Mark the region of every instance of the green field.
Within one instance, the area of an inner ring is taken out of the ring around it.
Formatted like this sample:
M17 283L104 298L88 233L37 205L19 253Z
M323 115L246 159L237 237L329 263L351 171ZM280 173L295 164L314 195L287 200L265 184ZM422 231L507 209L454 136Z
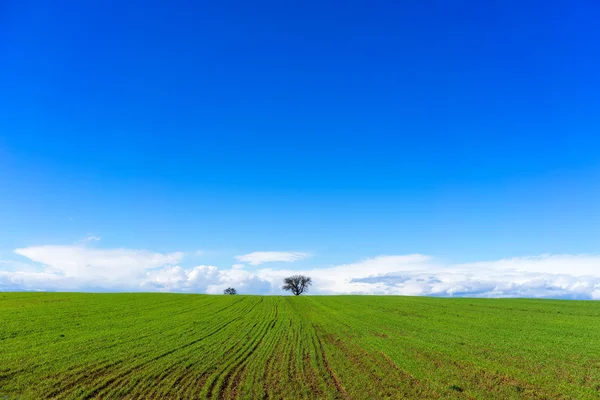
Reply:
M365 399L394 398L598 398L600 393L600 303L583 301L455 299L368 296L294 297L228 296L150 294L0 293L0 399L79 398L246 398L251 399L342 398Z

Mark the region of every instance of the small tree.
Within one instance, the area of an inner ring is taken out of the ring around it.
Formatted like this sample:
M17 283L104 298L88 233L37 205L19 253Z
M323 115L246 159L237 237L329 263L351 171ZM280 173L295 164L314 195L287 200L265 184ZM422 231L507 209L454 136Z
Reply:
M233 295L237 294L237 292L235 288L230 287L226 289L225 289L223 293L227 295Z
M312 284L312 278L301 275L295 275L290 277L284 278L284 284L282 289L290 291L297 296L308 291L308 287Z

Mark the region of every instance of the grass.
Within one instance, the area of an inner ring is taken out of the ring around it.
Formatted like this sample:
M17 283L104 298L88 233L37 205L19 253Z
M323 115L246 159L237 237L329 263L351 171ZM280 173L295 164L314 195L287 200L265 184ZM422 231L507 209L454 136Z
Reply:
M600 394L600 302L506 299L502 300L359 296L291 297L225 296L148 294L0 293L0 399L81 398L212 398L285 399L473 398L507 399L514 398L598 398Z

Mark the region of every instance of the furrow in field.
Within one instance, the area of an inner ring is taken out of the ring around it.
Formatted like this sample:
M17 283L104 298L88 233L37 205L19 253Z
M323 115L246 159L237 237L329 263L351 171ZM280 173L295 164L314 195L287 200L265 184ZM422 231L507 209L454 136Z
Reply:
M372 331L372 325L359 320L354 320L347 318L339 318L340 313L333 310L330 312L310 310L314 312L305 315L315 321L322 321L313 324L319 347L324 352L331 351L331 357L327 359L327 371L339 369L341 375L337 375L338 382L345 383L346 392L352 396L356 393L364 393L365 397L376 398L387 397L402 393L403 397L440 398L439 394L427 389L428 384L417 379L410 374L392 365L376 351L369 352L357 340L356 335L363 326L368 331ZM348 381L348 376L357 377ZM326 324L323 315L327 315Z
M118 387L132 375L148 366L150 366L160 360L177 352L180 352L216 334L220 331L224 329L230 324L238 320L239 320L239 317L225 323L217 329L205 336L193 340L170 350L162 353L150 359L138 364L134 367L120 373L110 381L105 383L98 389L97 393L99 393L102 388L107 387ZM164 374L158 377L157 384L164 378Z
M598 398L598 355L600 351L600 303L547 301L409 298L357 296L276 297L133 294L20 293L11 298L9 293L0 295L0 397L27 399L57 398L138 399L222 399L407 398L572 399Z
M240 311L239 315L223 323L215 329L200 337L185 341L181 344L177 343L176 346L167 351L163 352L148 359L141 360L136 364L117 372L100 384L93 387L87 398L91 398L102 393L109 394L113 390L122 386L132 375L137 374L143 375L142 372L147 367L151 367L162 359L176 353L187 349L217 334L231 324L241 319L243 315ZM184 332L180 337L187 338L194 337L189 334L195 331L193 327ZM230 307L226 307L221 309L222 310Z
M268 307L264 307L259 315L257 319L263 323L257 322L247 331L246 337L236 343L238 344L231 353L231 357L229 357L229 361L225 361L221 370L214 375L207 388L207 397L216 398L228 396L226 392L228 390L231 379L238 369L243 367L244 364L252 355L261 344L271 325L272 321L268 319L269 311Z
M125 368L132 368L127 366L134 360L140 359L145 354L152 354L154 350L150 348L143 353L137 353L133 359L124 357L120 354L120 359L105 365L90 369L89 366L84 365L79 368L66 372L62 372L57 375L62 375L58 388L53 390L54 397L70 389L79 384L93 381L104 376L110 369L113 374L120 372L113 370L119 365L124 365ZM143 347L143 341L139 340L161 333L159 329L149 334L139 337L135 345ZM116 343L102 350L106 351L109 347L118 350L123 350L126 343L131 341L125 341L121 343ZM178 334L173 336L180 336L181 332L179 326L171 330ZM188 329L190 332L193 328ZM68 358L69 354L64 357Z
M345 389L340 380L331 367L321 340L315 329L315 335L319 347L320 355L326 370L329 376L337 391L342 398L349 398L348 394ZM313 327L314 330L314 324Z
M112 348L120 355L122 350L128 343L137 344L143 348L145 345L141 339L155 336L159 333L163 336L167 334L180 335L183 324L177 326L172 326L166 331L159 326L153 327L154 331L150 330L144 335L127 335L126 331L122 332L119 339L108 345L100 342L96 344L87 342L83 348L80 344L78 350L71 346L71 352L60 351L54 351L50 348L46 348L47 356L53 355L53 363L59 363L63 360L68 360L73 357L72 351L77 351L77 358L83 360L87 354L94 355L100 352L105 353ZM90 371L88 365L81 365L81 367L73 366L66 371L62 371L59 376L61 381L60 385L70 386L69 381L77 382L82 377L90 376ZM49 363L40 361L39 364L28 364L28 371L33 372L41 367L46 367ZM139 330L139 327L134 318L130 326L132 331ZM101 335L102 331L95 334ZM128 350L132 349L131 345Z
M220 350L212 354L210 358L211 362L204 365L198 357L193 358L188 355L184 355L187 359L176 361L175 365L180 366L181 363L187 363L189 373L182 377L181 375L174 377L177 387L175 388L177 392L183 395L191 387L198 388L202 386L204 382L208 379L210 369L215 364L220 363L227 354L231 352L231 348L227 347L231 338L245 332L239 324L233 331L222 332L212 343L206 343L203 349L205 351L203 359L206 359L206 351L213 349L218 349ZM256 304L251 307L249 312L253 312L256 306ZM248 318L252 314L244 313L244 318ZM180 371L175 370L175 374Z
M274 319L266 325L267 327L259 338L246 354L245 354L224 378L219 393L219 399L230 398L235 398L237 394L237 390L247 361L252 357L256 350L262 345L264 340L267 335L274 327L278 320L278 305L276 305Z
M265 400L269 398L269 392L270 388L268 382L272 381L272 366L277 350L284 338L283 332L279 331L274 337L272 341L272 345L269 351L266 356L266 360L264 364L263 371L261 372L262 378L262 386L263 396L262 396Z
M196 346L188 348L185 352L179 352L176 357L171 357L163 363L166 369L157 375L152 370L157 364L148 365L146 369L139 373L153 377L144 389L153 397L164 397L164 390L169 389L181 394L193 386L197 388L205 381L210 374L210 370L227 354L228 345L232 344L228 340L243 332L242 325L238 324L233 325L213 336L208 341L203 341ZM243 309L237 310L237 320L248 318L259 301L253 300L253 304ZM217 315L214 320L221 320L225 318L231 318L231 316L221 316Z

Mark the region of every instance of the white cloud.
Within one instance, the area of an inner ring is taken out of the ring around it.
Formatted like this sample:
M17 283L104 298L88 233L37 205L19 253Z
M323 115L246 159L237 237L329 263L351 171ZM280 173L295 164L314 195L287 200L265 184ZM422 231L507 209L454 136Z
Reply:
M281 281L286 276L299 273L311 276L314 282L310 294L372 294L488 297L536 297L600 299L600 255L546 255L457 264L442 263L431 257L419 254L407 255L388 255L369 258L353 263L321 268L298 270L264 268L252 271L246 269L244 264L235 264L226 270L210 264L183 269L179 264L184 254L177 252L164 254L144 250L91 248L81 244L72 246L38 246L18 249L14 252L28 258L30 263L3 261L0 265L0 290L128 290L209 293L221 293L227 286L235 287L239 293L268 294L281 294ZM265 257L252 254L243 256L246 263L256 265L264 262L284 259L280 255ZM298 259L300 252L286 260Z
M459 296L482 297L544 297L559 298L600 299L600 255L545 255L533 257L525 257L473 263L455 264L443 264L428 256L416 254L397 256L381 256L367 259L354 263L325 268L300 271L267 269L257 270L257 276L274 284L280 284L282 277L297 273L301 273L312 277L314 282L311 292L317 294L372 294L395 295Z
M154 290L171 292L176 291L184 291L205 292L210 284L219 278L219 271L217 267L201 265L190 269L183 269L178 266L164 268L160 270L148 272L146 277L142 281L140 285L142 289Z
M81 243L86 243L95 241L99 241L101 238L97 236L91 235L88 236L82 240L81 239Z
M86 247L84 243L79 245L65 246L55 245L37 246L15 249L15 253L23 256L34 262L41 264L44 276L51 274L58 280L67 284L68 288L77 289L77 284L87 287L128 288L135 285L135 281L146 275L146 270L176 264L182 259L184 253L178 252L165 254L152 252L144 250L118 249L99 249ZM36 278L29 275L18 279Z
M259 277L240 268L234 268L227 270L220 270L214 266L201 265L188 269L183 269L178 266L174 267L170 267L148 273L146 278L141 285L142 290L163 291L171 292L175 291L201 293L216 294L222 293L225 288L232 286L236 288L239 293L252 294L268 294L272 292L272 287L270 282Z
M436 263L432 260L422 265L398 265L391 271L360 277L352 277L348 283L361 285L359 292L369 293L442 296L505 297L544 297L567 298L597 298L600 291L600 256L586 255L541 255L541 256L504 259L493 261L446 265Z
M268 262L292 262L303 259L308 257L308 254L301 252L291 252L269 251L259 251L243 255L235 256L236 260L253 265L257 265Z

